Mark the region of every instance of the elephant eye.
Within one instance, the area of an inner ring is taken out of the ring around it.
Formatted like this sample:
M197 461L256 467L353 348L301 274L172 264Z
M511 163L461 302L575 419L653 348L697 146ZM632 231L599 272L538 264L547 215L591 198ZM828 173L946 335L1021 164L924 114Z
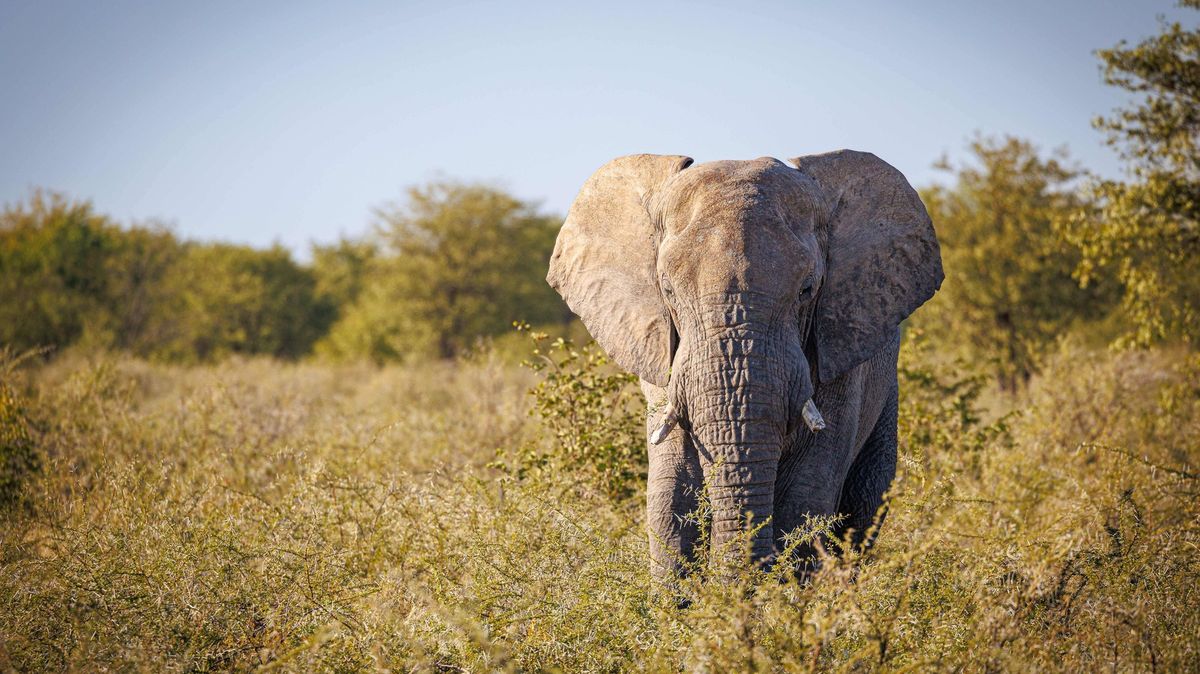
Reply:
M800 293L802 297L807 297L812 294L814 283L814 279L811 275L802 283L801 293Z
M664 293L669 295L674 293L670 283L665 274L662 274L660 281L660 285Z

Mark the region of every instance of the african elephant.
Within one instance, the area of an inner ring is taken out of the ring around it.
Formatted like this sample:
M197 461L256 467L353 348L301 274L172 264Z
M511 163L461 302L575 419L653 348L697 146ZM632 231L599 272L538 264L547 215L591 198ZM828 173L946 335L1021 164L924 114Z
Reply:
M639 376L648 402L649 468L647 516L653 573L661 579L680 572L697 551L698 527L684 515L696 509L700 490L708 490L714 558L748 557L762 564L782 548L783 535L803 524L807 515L844 515L839 531L861 546L895 474L897 435L897 359L900 322L935 293L943 278L939 245L924 204L900 172L872 154L845 150L790 160L794 168L773 158L697 164L685 156L640 154L617 158L599 169L582 187L558 236L547 279L617 364Z

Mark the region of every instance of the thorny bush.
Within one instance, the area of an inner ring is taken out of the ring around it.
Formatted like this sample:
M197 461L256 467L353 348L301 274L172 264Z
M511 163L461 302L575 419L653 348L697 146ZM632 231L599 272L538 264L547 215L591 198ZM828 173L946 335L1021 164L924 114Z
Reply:
M520 480L535 474L576 489L596 489L605 497L621 501L641 493L646 478L648 463L645 449L644 406L636 387L637 377L618 370L594 343L578 347L568 340L532 330L528 324L517 324L518 330L529 335L532 345L532 357L522 364L538 375L538 381L530 390L533 402L528 413L537 417L545 436L515 449L501 448L493 466Z

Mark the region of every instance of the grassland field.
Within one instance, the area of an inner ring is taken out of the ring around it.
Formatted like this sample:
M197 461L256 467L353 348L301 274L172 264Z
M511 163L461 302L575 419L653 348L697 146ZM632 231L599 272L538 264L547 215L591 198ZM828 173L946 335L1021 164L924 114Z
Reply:
M726 578L697 573L683 583L689 606L649 580L642 508L643 432L635 389L594 351L543 342L537 372L486 352L460 361L384 367L235 359L204 366L167 366L106 354L66 354L45 365L8 363L3 380L7 451L25 448L26 463L7 457L9 491L0 526L0 671L1014 671L1200 671L1200 448L1200 359L1184 351L1108 352L1063 344L1024 393L1002 398L962 364L931 364L919 341L905 344L901 371L900 468L878 544L870 553L828 557L809 586L769 569Z

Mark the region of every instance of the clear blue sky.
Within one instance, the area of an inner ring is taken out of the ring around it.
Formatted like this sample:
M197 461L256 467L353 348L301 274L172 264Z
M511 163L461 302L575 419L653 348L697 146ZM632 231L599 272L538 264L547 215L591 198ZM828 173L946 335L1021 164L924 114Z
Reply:
M1104 174L1118 173L1117 160L1088 122L1124 99L1103 84L1093 50L1157 33L1157 14L1195 22L1197 13L1174 9L1172 0L1010 0L1003 2L848 2L791 0L786 2L627 2L614 0L533 2L76 2L0 0L0 202L15 203L39 185L86 199L122 221L163 218L185 236L265 245L278 241L303 253L310 243L366 231L373 206L400 197L405 186L439 176L493 181L562 214L587 175L613 156L636 152L687 153L699 161L772 155L782 158L845 147L874 151L921 185L940 178L930 164L943 153L958 159L973 133L1023 135L1047 149L1066 144L1082 165Z

